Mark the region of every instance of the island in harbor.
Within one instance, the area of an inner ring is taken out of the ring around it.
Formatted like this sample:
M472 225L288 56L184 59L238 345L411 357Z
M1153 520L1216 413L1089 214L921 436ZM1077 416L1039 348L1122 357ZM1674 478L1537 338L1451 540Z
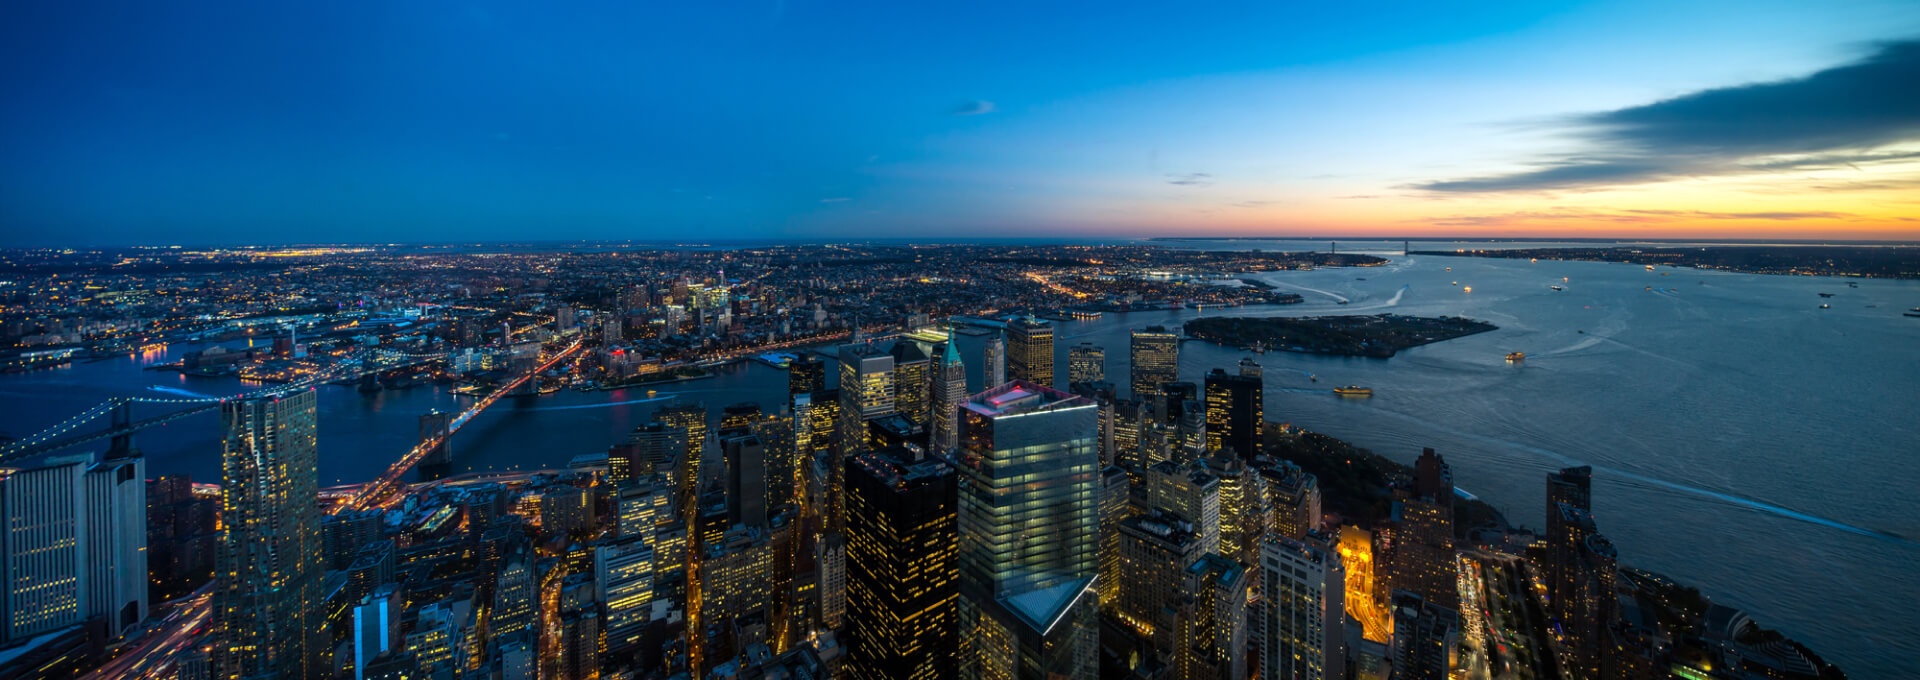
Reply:
M1412 255L1619 262L1652 266L1688 267L1761 274L1910 279L1920 278L1920 247L1888 245L1796 245L1752 245L1674 246L1650 245L1502 249L1470 249L1411 251Z
M1303 353L1388 358L1401 350L1498 329L1494 324L1460 317L1427 317L1381 314L1368 316L1274 317L1204 317L1185 322L1185 333L1190 337L1235 347L1251 347Z

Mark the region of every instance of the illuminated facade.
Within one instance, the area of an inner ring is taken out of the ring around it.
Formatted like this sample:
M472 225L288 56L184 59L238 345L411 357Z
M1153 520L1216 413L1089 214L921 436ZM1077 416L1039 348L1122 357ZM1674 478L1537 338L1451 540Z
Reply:
M708 413L704 404L696 402L660 408L655 414L655 419L667 425L680 428L684 432L685 454L676 469L679 507L692 509L695 505L694 500L700 475L700 466L705 454L708 436Z
M826 390L825 367L824 361L810 353L802 353L788 364L788 375L789 397Z
M1096 608L1092 588L1098 572L1099 486L1096 407L1092 401L1033 383L1016 381L972 396L961 408L959 524L960 579L959 620L960 678L1023 679L1059 678L1090 679L1098 673Z
M646 537L624 537L616 541L596 547L594 553L595 583L599 590L598 596L605 614L603 621L605 651L615 653L628 653L639 647L644 629L649 620L653 596L655 556L650 535Z
M1200 553L1220 553L1221 509L1219 479L1206 471L1205 466L1184 466L1168 461L1153 464L1146 472L1148 509L1172 513L1190 526Z
M1068 349L1069 384L1091 383L1105 380L1105 349L1091 343L1082 343Z
M1322 518L1322 493L1316 477L1288 461L1280 461L1260 470L1270 506L1270 528L1278 534L1299 540L1305 539L1308 532L1320 530Z
M844 507L844 471L847 458L867 449L867 421L896 412L893 356L867 345L847 345L840 348L839 407L837 430L839 442L828 461L827 509L828 529L836 531L845 526Z
M325 677L325 656L321 582L324 572L321 531L317 494L316 397L311 389L284 396L233 401L222 404L223 443L222 528L213 603L216 674L223 678L244 678L270 675L291 680Z
M1028 317L1015 319L1007 323L1007 368L1009 380L1022 380L1046 387L1054 387L1054 329L1050 322Z
M1178 334L1161 326L1152 326L1132 331L1130 337L1130 389L1135 399L1148 399L1160 392L1159 386L1164 383L1178 381Z
M1220 554L1244 564L1257 564L1262 543L1267 533L1266 510L1264 506L1264 479L1243 460L1235 456L1223 454L1205 460L1209 473L1219 480L1220 514Z
M0 468L0 516L7 520L0 530L0 562L9 578L0 592L0 643L21 640L90 620L99 622L110 639L124 635L146 617L148 585L146 480L143 457L113 454L97 462L92 454L49 457L30 469Z
M929 428L934 453L945 455L953 451L958 445L958 407L967 398L967 389L965 368L957 349L957 340L941 343L941 353L934 370L931 400L931 424Z
M922 424L929 424L933 370L931 358L922 350L917 342L903 339L895 343L890 352L894 359L894 395L895 410Z
M1390 652L1393 663L1393 678L1412 680L1446 680L1451 676L1458 637L1458 616L1453 609L1437 605L1409 591L1394 590L1391 603L1392 629Z
M1261 378L1227 374L1224 369L1215 369L1205 377L1205 393L1206 447L1209 452L1230 451L1248 461L1262 454L1263 387Z
M1245 652L1248 634L1247 604L1251 579L1245 567L1236 561L1213 554L1207 554L1194 561L1186 570L1183 591L1177 605L1180 630L1173 661L1175 680L1243 680L1248 677L1248 656Z
M846 663L851 677L858 679L898 678L928 680L952 677L955 660L955 603L958 593L956 494L958 481L952 467L938 458L916 458L904 448L862 453L850 459L846 473L849 511L847 532L848 654Z
M1263 543L1260 561L1264 596L1258 648L1261 680L1337 680L1344 677L1345 579L1341 558L1316 540L1302 541L1278 535Z
M1101 606L1106 609L1114 606L1118 592L1120 561L1120 524L1131 514L1130 493L1130 481L1124 469L1117 466L1109 466L1101 470L1100 517L1100 541L1099 576L1097 589Z
M1202 550L1191 523L1163 509L1123 519L1120 529L1120 566L1115 611L1120 619L1144 639L1151 641L1156 649L1170 653L1178 642L1177 611L1171 606L1178 602L1185 580L1186 569L1208 551Z

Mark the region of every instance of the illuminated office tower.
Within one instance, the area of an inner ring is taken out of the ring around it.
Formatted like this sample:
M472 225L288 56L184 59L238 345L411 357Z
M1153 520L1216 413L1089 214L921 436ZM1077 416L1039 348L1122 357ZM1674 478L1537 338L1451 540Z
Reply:
M1112 419L1114 456L1116 464L1135 472L1143 471L1151 462L1146 447L1151 418L1150 412L1139 399L1115 402Z
M1416 462L1413 488L1396 488L1392 512L1392 550L1388 558L1388 583L1393 589L1410 591L1418 595L1428 604L1452 610L1458 605L1457 565L1453 541L1452 485L1451 476L1443 459L1431 449L1426 449Z
M1169 461L1163 461L1150 466L1146 473L1148 509L1165 511L1171 513L1190 525L1201 553L1220 553L1220 538L1221 510L1218 478L1207 472L1204 466L1179 465Z
M654 564L656 559L650 535L645 537L624 537L596 547L594 551L594 571L598 597L603 609L602 623L605 652L619 654L632 653L639 648L644 630L649 620L655 575Z
M1100 550L1098 592L1102 608L1111 608L1115 603L1118 592L1120 561L1120 525L1131 513L1130 494L1131 484L1125 470L1117 465L1101 469L1100 514Z
M1219 480L1220 510L1220 554L1246 565L1258 565L1259 551L1267 530L1264 483L1257 470L1250 468L1245 461L1229 454L1221 454L1205 460L1208 472Z
M223 468L222 532L213 602L213 620L217 644L215 666L221 678L319 678L326 675L321 581L324 571L317 493L316 396L310 389L283 396L236 400L222 404Z
M1263 597L1258 651L1261 680L1338 680L1344 677L1345 642L1344 573L1340 557L1319 540L1302 541L1280 535L1263 542L1260 561Z
M967 386L965 368L957 349L957 341L951 340L942 344L942 350L933 375L931 402L931 424L929 428L935 454L947 455L957 447L958 437L958 406L967 399Z
M894 362L891 354L880 351L869 345L845 345L840 348L839 407L839 444L827 462L828 482L827 488L828 528L836 531L845 526L844 507L844 471L846 458L867 449L867 421L895 413Z
M0 592L0 646L94 619L101 621L109 638L119 638L145 618L147 601L146 526L146 484L143 458L133 454L96 461L93 454L48 457L31 468L0 468L0 511L7 523L0 530L0 562L9 578Z
M933 375L932 361L914 340L902 339L893 345L890 352L894 360L894 370L895 410L926 426L931 406L930 399Z
M1439 606L1412 592L1395 589L1390 604L1392 627L1390 654L1393 664L1392 677L1396 680L1445 680L1450 677L1455 646L1458 640L1458 614L1452 609Z
M768 533L758 528L736 527L725 532L720 540L709 542L699 564L704 599L700 614L707 624L721 624L765 610L773 604L774 561L775 549Z
M685 455L677 468L679 507L688 508L693 507L693 500L698 491L703 459L706 455L708 435L708 415L706 407L698 402L664 407L655 413L656 420L667 425L680 428L684 433Z
M958 585L956 504L957 480L953 467L939 457L919 457L904 448L864 452L849 459L846 475L848 498L846 619L850 634L846 664L853 679L907 678L925 680L952 677L955 660L954 611Z
M1006 347L1004 335L995 335L987 341L984 348L983 373L983 381L982 390L994 388L1005 383L1008 379L1006 357Z
M1097 674L1096 611L1091 591L1098 572L1099 488L1096 406L1089 400L1026 381L1015 381L972 396L961 408L959 532L960 538L959 677L1007 679L1092 678Z
M1105 381L1104 363L1105 359L1104 348L1090 343L1084 342L1069 349L1069 385Z
M761 419L764 415L759 405L754 402L742 402L723 407L721 415L720 424L716 431L716 438L722 438L749 428L755 422Z
M1248 656L1245 652L1249 634L1247 612L1252 577L1245 566L1234 560L1214 554L1205 554L1185 570L1182 592L1177 603L1179 634L1174 651L1174 680L1243 680L1248 677Z
M1227 374L1224 369L1214 369L1205 378L1206 439L1208 451L1231 451L1248 461L1262 454L1263 387L1261 378Z
M354 680L364 680L378 676L370 672L377 660L397 653L400 641L403 601L396 589L396 584L388 583L363 598L352 610L353 628L352 640Z
M653 478L648 478L620 488L615 492L616 532L621 539L630 537L651 539L664 517L660 510L671 508L670 490L656 485Z
M788 384L790 397L820 391L826 389L825 362L811 353L802 353L788 364Z
M493 603L489 611L489 627L492 635L497 638L523 632L535 630L538 607L538 591L534 571L534 556L523 546L506 556L495 586Z
M1134 398L1144 400L1153 398L1161 392L1160 384L1178 381L1178 334L1158 325L1132 331L1130 337L1130 388Z
M1051 323L1030 317L1017 318L1007 323L1007 367L1009 379L1022 380L1046 387L1054 387L1054 329Z

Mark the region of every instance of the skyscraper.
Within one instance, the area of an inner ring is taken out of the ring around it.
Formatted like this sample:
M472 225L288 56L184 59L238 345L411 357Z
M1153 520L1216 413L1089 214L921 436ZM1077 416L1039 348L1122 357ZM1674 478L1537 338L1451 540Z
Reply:
M844 507L844 471L846 458L867 449L867 421L895 412L894 363L892 355L868 345L845 345L840 348L839 407L839 445L828 462L827 509L828 529L837 530L845 526Z
M1178 333L1157 325L1132 331L1130 337L1130 389L1135 399L1149 399L1160 393L1160 384L1178 381Z
M1204 466L1181 465L1170 461L1162 461L1149 467L1146 473L1148 509L1170 512L1188 524L1202 553L1220 553L1220 538L1221 510L1218 478L1207 472Z
M134 454L97 461L92 454L48 457L33 468L0 468L0 516L6 523L0 530L0 563L8 577L0 592L0 644L22 640L98 617L109 637L120 637L145 617L148 591L146 552L146 487L143 459Z
M1223 369L1214 369L1205 378L1205 413L1207 446L1208 451L1230 451L1247 460L1251 460L1263 454L1262 430L1263 418L1263 387L1261 378L1242 375L1230 375Z
M1026 381L1016 381L975 395L962 405L959 523L961 582L959 616L960 678L1092 678L1097 672L1095 607L1090 591L1098 572L1099 487L1096 406L1089 400Z
M1239 376L1257 379L1262 379L1264 371L1263 368L1254 357L1244 357L1238 362Z
M1007 326L1008 349L1007 367L1009 379L1026 381L1045 387L1054 387L1054 330L1051 323L1031 317L1013 319Z
M849 459L846 473L849 510L847 534L847 619L850 635L847 665L853 679L911 678L927 680L952 677L955 659L954 610L958 586L956 505L957 481L953 468L939 457L916 458L904 448L861 453Z
M769 515L768 483L766 447L758 436L744 431L732 436L724 437L721 441L726 464L726 488L729 519L732 523L766 529Z
M687 508L695 507L693 501L699 485L702 463L707 449L708 429L708 413L706 407L698 402L663 407L655 413L655 419L667 425L680 428L684 432L685 454L678 468L678 507Z
M1392 512L1392 551L1387 557L1388 583L1394 590L1407 590L1420 596L1426 604L1453 610L1457 605L1457 566L1454 549L1451 475L1443 459L1429 447L1416 462L1413 488L1396 488Z
M316 396L310 389L287 395L234 401L223 404L223 470L222 535L212 611L218 641L215 665L220 678L319 678L325 676L321 581L324 571L317 489Z
M996 335L988 339L984 347L983 374L983 381L982 390L991 389L1007 382L1006 346L1004 335Z
M1098 382L1106 380L1104 366L1105 356L1104 349L1087 341L1069 348L1069 384Z
M954 450L958 441L958 407L967 398L967 388L965 368L957 349L957 341L951 340L942 344L933 376L930 423L934 454L946 455Z
M653 592L655 555L650 532L647 536L627 536L596 546L594 552L594 572L598 598L604 613L601 619L605 638L605 650L610 653L631 653L639 647L644 629L649 620Z
M788 364L788 383L790 396L820 391L826 389L825 362L811 353L802 353Z
M1246 651L1248 632L1247 608L1250 585L1254 578L1240 562L1214 554L1205 554L1186 568L1185 579L1178 601L1179 638L1174 655L1175 678L1182 680L1243 680L1248 677L1248 655Z
M1444 680L1450 676L1454 647L1458 639L1458 615L1453 609L1437 605L1412 592L1395 590L1391 599L1392 636L1390 653L1393 664L1393 678L1412 680Z
M1338 680L1344 677L1345 640L1344 575L1340 558L1319 540L1302 541L1276 535L1263 543L1260 562L1263 581L1262 626L1258 647L1261 680Z
M903 339L896 342L890 350L894 360L894 372L895 410L923 425L929 425L928 416L931 406L930 396L933 378L932 361L915 340Z

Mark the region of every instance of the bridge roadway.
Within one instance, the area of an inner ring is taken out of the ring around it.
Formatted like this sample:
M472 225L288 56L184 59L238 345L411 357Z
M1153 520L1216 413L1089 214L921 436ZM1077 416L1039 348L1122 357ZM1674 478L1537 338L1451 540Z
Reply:
M582 341L577 340L571 345L554 355L530 371L500 386L483 398L465 409L453 419L444 433L424 440L393 463L382 475L362 486L358 493L345 502L333 506L330 512L337 514L349 510L362 510L378 505L399 488L401 478L431 451L442 444L476 415L533 378L575 353L582 347Z

